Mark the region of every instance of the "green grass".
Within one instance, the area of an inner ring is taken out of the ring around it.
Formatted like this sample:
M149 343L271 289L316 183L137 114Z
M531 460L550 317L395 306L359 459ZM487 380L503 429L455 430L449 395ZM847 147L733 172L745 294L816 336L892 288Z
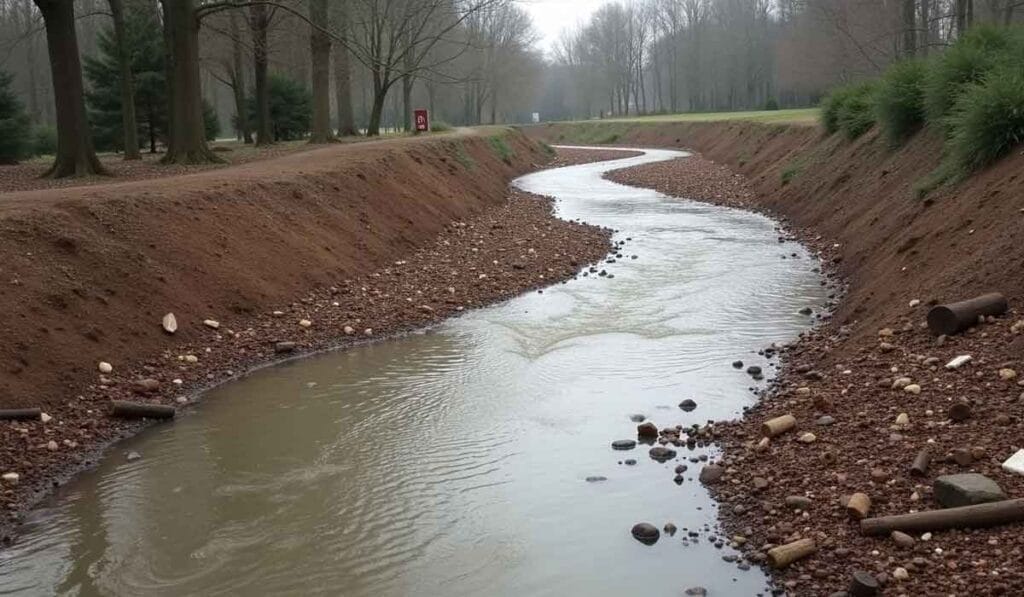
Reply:
M496 155L505 163L510 164L515 154L506 142L502 135L494 135L489 138L489 142Z
M455 142L455 159L467 170L475 170L476 164L472 157L466 152L465 147L461 140Z
M808 125L816 124L819 112L817 108L808 108L804 109L768 110L729 112L687 113L617 118L609 118L601 122L617 122L654 123L663 122L667 123L676 122L715 122L735 120L740 121L751 121L765 123Z
M926 74L926 63L920 60L905 60L893 64L881 78L874 95L877 119L885 136L891 147L897 147L915 133L924 123L925 117L924 94L923 86Z
M783 186L787 185L800 174L803 168L803 163L790 163L781 173L781 182Z

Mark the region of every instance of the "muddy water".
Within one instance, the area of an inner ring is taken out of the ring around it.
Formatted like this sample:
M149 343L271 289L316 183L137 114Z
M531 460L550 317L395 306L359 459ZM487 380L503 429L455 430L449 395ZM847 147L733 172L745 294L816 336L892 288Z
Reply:
M767 365L753 350L792 338L810 322L797 311L825 300L813 262L798 245L779 243L771 221L756 215L684 201L603 181L600 174L610 169L679 157L679 152L651 151L639 157L535 173L516 182L524 189L558 197L560 215L616 228L626 244L622 258L599 266L611 276L592 275L459 318L422 334L270 368L211 392L197 412L118 446L98 469L83 476L33 515L19 544L0 554L0 594L461 596L466 595L678 595L688 586L703 585L716 595L753 595L765 589L764 576L723 561L731 549L712 546L715 507L696 479L701 451L681 450L679 460L659 465L643 449L615 453L609 443L636 433L629 415L642 412L660 425L688 424L737 415L752 399L750 377L729 365L736 359ZM647 547L631 538L629 530L638 520L700 531L695 542L685 531ZM671 469L681 462L690 465L684 483L675 485ZM675 406L684 398L694 398L700 407L688 414ZM143 457L129 462L129 450Z

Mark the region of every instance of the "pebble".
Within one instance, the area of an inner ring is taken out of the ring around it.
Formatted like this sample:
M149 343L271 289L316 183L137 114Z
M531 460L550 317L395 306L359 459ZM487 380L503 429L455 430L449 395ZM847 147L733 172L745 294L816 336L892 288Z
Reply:
M208 319L203 321L203 324L209 328L216 330L220 328L220 324L217 320Z
M637 426L637 437L651 439L649 438L657 438L659 434L658 426L651 422L645 422Z
M973 359L973 357L969 355L961 355L954 358L948 362L944 367L948 370L956 370L971 362Z
M836 422L833 416L828 415L824 415L817 419L816 424L820 426L828 426L832 425Z
M697 404L694 400L690 399L685 399L679 404L679 408L686 412L691 412L697 408Z
M141 454L135 451L130 451L125 456L127 461L134 461L142 458Z
M308 328L312 326L312 322L307 319L303 319L298 322L299 326L306 328Z
M607 478L603 476L589 476L585 478L585 481L589 483L602 482L607 480Z
M893 578L897 580L905 580L909 579L909 572L904 567L898 567L894 569L892 574Z
M45 424L50 422L53 418L52 416L44 412L42 412L40 416L40 418L41 422Z
M891 538L899 547L907 549L911 548L915 545L916 541L913 537L905 533L898 531L893 531L890 536Z
M802 443L809 444L815 442L817 438L814 433L806 432L799 436L798 440Z
M788 496L784 499L784 503L790 508L802 510L808 510L814 504L812 499L804 496L792 495L793 496Z
M1005 381L1009 381L1015 379L1017 376L1017 372L1013 369L1008 368L1004 368L999 370L998 374L1000 378Z
M732 363L732 366L736 369L742 369L744 365L743 361L737 360Z
M47 449L54 452L58 450L60 448L59 447L58 443L54 440L50 440L47 444Z
M706 465L701 470L699 476L700 483L711 484L718 482L725 475L725 469L718 465Z
M616 450L630 450L636 447L637 442L634 440L624 439L626 440L617 440L612 442L612 448Z
M164 331L169 334L173 334L177 331L178 326L175 315L173 313L169 312L162 318L161 325Z
M919 395L922 390L921 386L917 384L910 384L903 388L905 392L914 395Z
M111 364L107 362L98 362L98 369L101 373L105 374L109 374L114 370Z
M895 424L899 427L904 427L908 426L910 422L909 415L906 413L900 413L895 420Z
M657 527L649 523L643 522L642 523L638 523L631 528L631 533L634 538L643 543L648 545L652 545L657 542L660 537L660 532Z
M675 458L677 454L675 450L662 446L654 446L649 451L649 456L653 459L660 462L664 462L670 459Z
M646 418L646 416L641 414L632 414L634 415L630 415L630 420L635 423L639 423L643 422Z
M5 483L9 485L17 485L20 480L20 475L15 472L9 472L3 474L0 478Z
M691 587L685 590L685 595L691 597L705 597L708 595L708 591L704 587L696 586L695 587Z
M350 336L355 334L356 332L354 328L350 326L346 325L343 329L343 333L346 335Z

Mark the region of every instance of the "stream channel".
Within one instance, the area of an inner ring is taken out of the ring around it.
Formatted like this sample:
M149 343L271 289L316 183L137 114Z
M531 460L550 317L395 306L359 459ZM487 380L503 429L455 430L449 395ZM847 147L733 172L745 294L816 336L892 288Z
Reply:
M766 575L722 560L734 551L714 546L716 507L696 478L708 448L680 449L678 458L661 464L648 457L646 445L630 451L612 451L611 441L637 437L630 415L643 414L661 427L734 418L755 400L752 377L730 365L737 360L764 367L770 378L773 364L756 352L775 342L789 342L812 324L801 308L821 308L827 298L815 259L797 242L780 243L775 223L761 215L684 200L605 181L603 172L688 155L679 151L647 150L637 157L541 171L514 181L521 189L557 198L557 215L617 229L623 256L578 279L464 315L420 333L267 368L208 392L196 411L115 446L97 468L81 475L31 514L16 545L0 553L0 595L127 595L562 596L682 595L687 587L704 586L711 595L755 595L766 591ZM630 528L640 520L681 529L649 546L632 539ZM690 467L679 486L672 471L680 462ZM688 397L698 402L696 410L684 413L677 405ZM130 450L143 456L128 462Z

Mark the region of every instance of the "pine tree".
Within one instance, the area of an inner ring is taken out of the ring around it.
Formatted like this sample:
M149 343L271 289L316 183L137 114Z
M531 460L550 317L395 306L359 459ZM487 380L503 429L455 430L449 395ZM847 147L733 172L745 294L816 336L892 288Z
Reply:
M20 159L27 155L30 138L30 121L21 102L11 88L13 77L8 73L0 71L0 164L15 164Z
M139 10L129 10L125 16L126 38L131 51L131 68L135 85L135 103L140 139L149 144L150 152L155 153L157 142L166 136L166 79L161 29L154 17ZM112 28L101 32L97 38L98 55L86 58L84 70L91 88L87 101L96 146L101 149L121 150L123 145L121 106L120 73L115 36Z
M274 141L285 141L303 138L310 131L312 115L312 99L310 91L299 83L283 76L272 74L269 78L268 84L270 115L270 127L272 131ZM257 109L256 93L252 92L249 99L249 110L250 118L255 122Z

